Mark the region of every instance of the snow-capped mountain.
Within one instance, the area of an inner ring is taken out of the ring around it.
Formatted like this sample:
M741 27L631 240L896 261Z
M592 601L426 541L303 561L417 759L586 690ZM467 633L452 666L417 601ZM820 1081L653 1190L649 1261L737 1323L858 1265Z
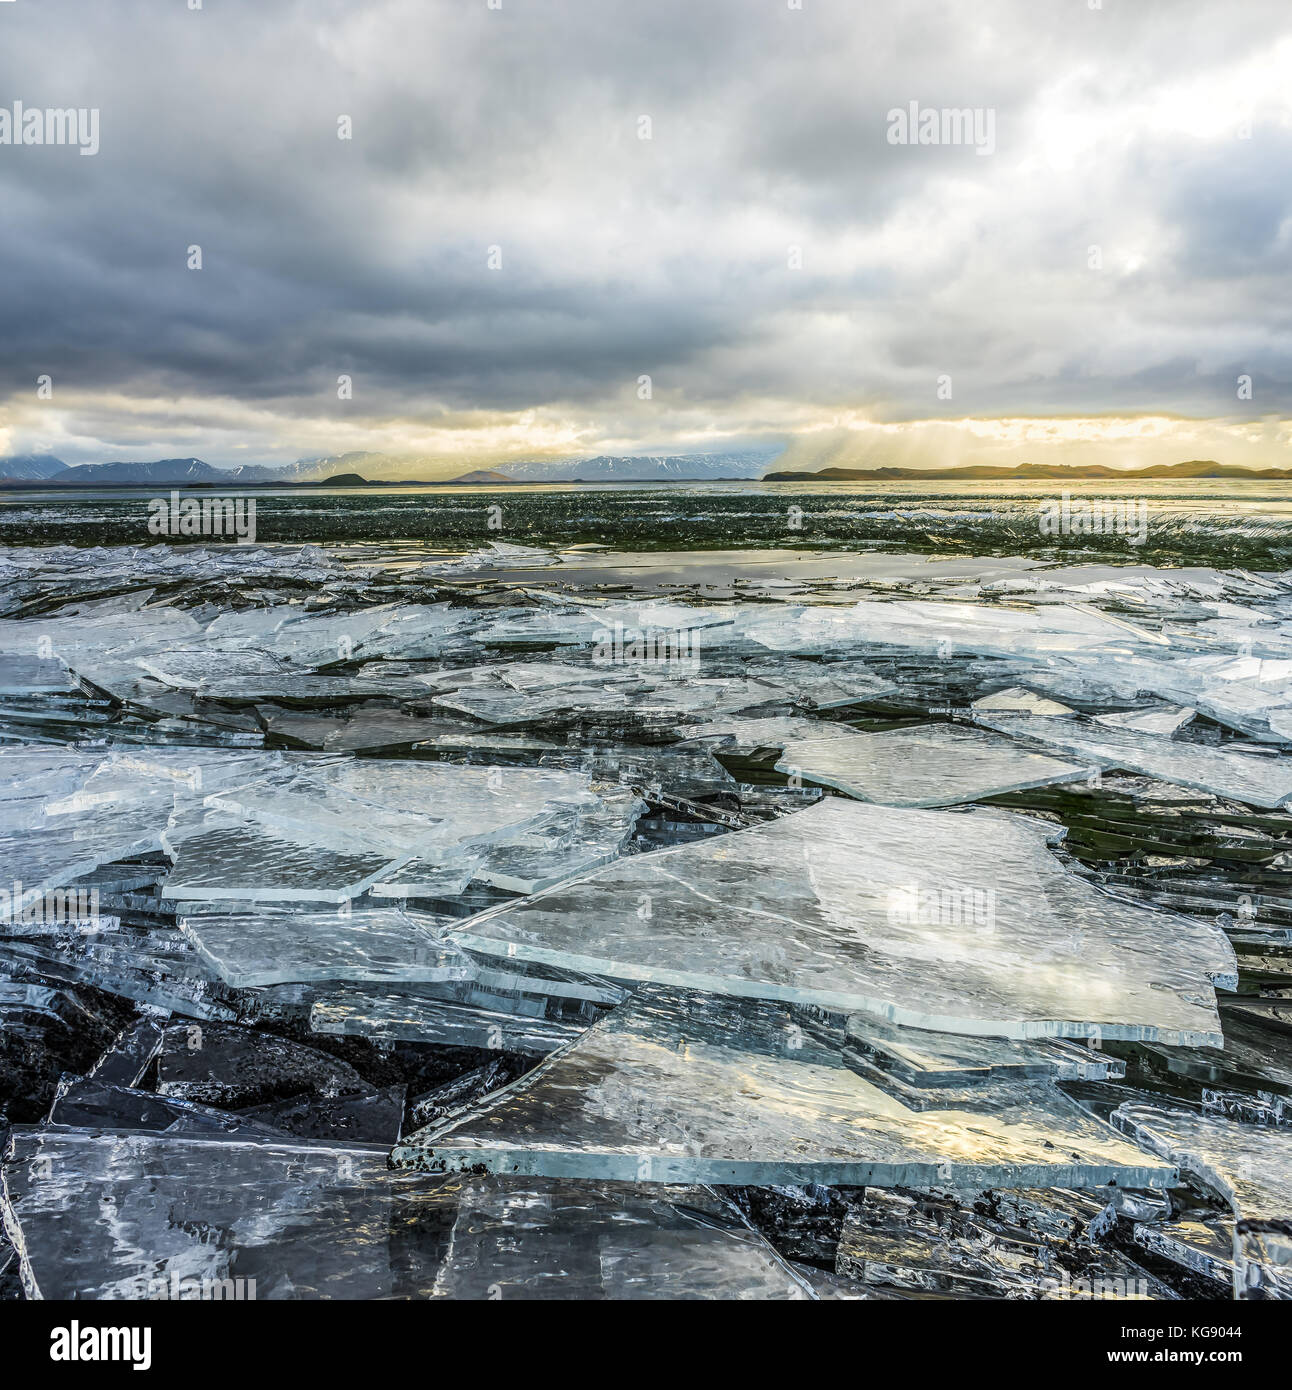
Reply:
M0 480L7 479L17 481L40 481L54 478L69 470L69 466L63 461L49 454L29 454L27 455L15 455L0 459Z

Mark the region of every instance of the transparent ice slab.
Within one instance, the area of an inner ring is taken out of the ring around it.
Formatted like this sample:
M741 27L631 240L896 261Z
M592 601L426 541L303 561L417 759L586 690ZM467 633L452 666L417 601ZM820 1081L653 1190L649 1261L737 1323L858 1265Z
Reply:
M680 744L656 745L583 742L567 751L541 753L539 766L580 771L598 781L610 781L685 797L694 797L736 790L736 780L706 747Z
M1148 1150L1197 1175L1229 1201L1237 1217L1243 1220L1277 1222L1292 1219L1292 1129L1240 1124L1220 1117L1179 1109L1170 1109L1126 1103L1113 1112L1112 1123Z
M84 816L58 818L57 822L43 820L31 828L0 836L0 855L11 909L17 902L24 908L106 863L134 855L161 850L167 811L110 808L98 808ZM20 884L17 900L13 899L13 883Z
M1192 1273L1226 1286L1232 1286L1234 1274L1232 1221L1218 1220L1206 1221L1181 1220L1159 1224L1136 1223L1133 1228L1133 1237L1137 1244L1151 1254L1178 1265Z
M1195 717L1196 711L1189 707L1166 704L1161 704L1144 709L1094 716L1094 722L1113 728L1129 729L1142 733L1171 737Z
M19 1252L23 1285L29 1297L59 1299L227 1298L232 1299L470 1299L811 1298L806 1285L730 1205L703 1188L664 1189L506 1179L473 1179L436 1183L387 1171L384 1154L363 1148L132 1134L21 1129L13 1132L2 1205L5 1226Z
M1277 808L1292 799L1292 761L1276 757L1234 752L1171 740L1156 734L1104 725L1095 727L1070 720L1056 721L1025 716L979 715L979 722L994 730L1062 752L1102 763L1106 767L1118 767L1183 786L1224 796L1258 807Z
M832 797L794 815L698 843L622 859L582 879L470 919L454 934L459 943L486 954L532 960L622 979L646 980L729 994L794 1001L940 1032L1006 1037L1149 1038L1215 1047L1222 1042L1211 979L1236 979L1232 950L1219 928L1109 898L1060 866L1031 821L1016 822L1005 812L954 813L879 807Z
M331 751L348 751L359 753L411 748L413 744L447 736L476 726L460 720L418 717L395 709L358 705L346 716L264 706L259 711L271 733L294 742Z
M370 1095L375 1091L347 1061L300 1042L247 1027L186 1022L173 1022L165 1028L157 1065L157 1089L160 1094L227 1110L240 1110L297 1095L310 1094L319 1096Z
M1126 1103L1111 1114L1112 1123L1149 1151L1196 1175L1228 1201L1237 1219L1233 1232L1234 1297L1290 1297L1292 1288L1292 1129L1242 1124L1216 1116Z
M380 898L438 898L455 897L468 887L484 857L484 851L456 853L448 863L431 863L419 858L410 859L372 885L370 896Z
M413 683L401 678L373 678L286 671L280 674L246 675L230 678L222 676L203 681L196 689L201 698L244 704L267 701L307 705L355 702L380 698L416 698L423 692Z
M389 854L336 851L324 845L298 841L276 832L266 825L216 826L185 837L175 850L176 860L160 891L164 899L239 899L273 901L342 902L358 897L397 866L400 857Z
M8 653L0 664L0 695L53 694L59 692L76 692L80 689L64 662L53 657L43 657L27 653Z
M138 664L147 675L179 689L194 690L209 681L225 681L280 675L285 669L283 663L269 652L243 647L224 649L213 644L205 647L191 648L172 648L138 657Z
M54 1127L77 1129L141 1130L162 1134L205 1134L219 1137L237 1133L281 1140L281 1132L253 1117L241 1116L174 1097L104 1083L93 1079L65 1078L59 1087L47 1122Z
M1151 1162L1045 1082L1005 1081L992 1085L988 1110L909 1109L850 1069L833 1037L817 1035L782 1004L704 996L647 985L572 1046L481 1103L468 1117L406 1137L392 1152L394 1165L435 1172L475 1171L630 1181L777 1184L1042 1186L1167 1185L1174 1169Z
M473 875L477 881L516 893L532 893L612 861L620 854L647 804L625 787L612 787L602 790L600 804L588 813L573 811L562 817L548 817L548 823L510 842L488 848Z
M758 682L775 688L797 702L804 702L817 709L836 708L894 695L901 689L896 682L879 675L859 660L851 660L822 662L789 658L778 662L754 661L747 665L746 673Z
M461 1046L538 1055L550 1052L577 1039L598 1016L592 1005L556 996L524 995L489 989L471 981L414 987L384 988L374 985L346 985L328 991L313 1003L309 1025L314 1032L364 1037L377 1040L431 1043L443 1046Z
M1158 648L1169 644L1165 638L1084 606L1057 604L1035 609L1008 608L996 605L914 600L864 600L846 608L813 608L770 613L747 629L756 642L781 652L836 652L852 644L885 644L943 656L971 654L1038 657L1097 649Z
M861 1015L851 1015L845 1024L849 1042L881 1069L917 1087L952 1087L992 1079L1047 1078L1057 1080L1108 1080L1125 1076L1125 1063L1099 1050L1064 1039L1018 1039L964 1037L895 1026Z
M776 770L834 788L858 799L891 806L928 807L951 805L1007 792L1089 777L1090 767L1030 752L1003 738L960 725L938 724L876 733L854 733L851 737L793 740L786 744Z
M584 673L584 681L516 689L501 678L495 686L481 684L435 697L435 705L496 725L528 724L554 719L599 718L616 717L634 723L659 724L712 714L719 715L786 699L786 691L747 678L706 678L698 674L686 680L644 677L626 681L617 667L602 677L593 669Z
M1007 712L1024 713L1044 717L1059 717L1073 715L1074 709L1022 687L1015 686L997 691L972 702L971 710L985 712Z
M594 808L599 804L585 774L522 768L465 767L447 763L364 759L307 768L278 780L266 780L211 795L206 803L215 810L252 818L287 835L340 850L377 853L407 859L416 855L434 862L451 861L462 847L494 843L528 829L555 812Z
M769 716L719 720L706 724L684 725L677 731L683 739L714 740L731 746L733 750L750 751L760 748L783 748L792 741L853 737L856 731L849 726L798 716Z
M456 920L448 916L393 908L343 907L342 911L263 910L230 915L205 913L178 917L180 929L215 970L231 987L246 988L298 981L356 981L423 982L472 979L473 963L461 950L441 939L442 931Z
M123 929L115 932L70 935L59 938L5 938L0 944L6 967L21 966L46 978L74 984L83 983L143 1004L200 1018L228 1019L234 1016L226 987L176 930L158 927L148 931Z

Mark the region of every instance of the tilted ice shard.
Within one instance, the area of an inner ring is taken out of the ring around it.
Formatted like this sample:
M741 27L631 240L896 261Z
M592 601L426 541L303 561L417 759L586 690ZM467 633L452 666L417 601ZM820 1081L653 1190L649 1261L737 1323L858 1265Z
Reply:
M836 1271L866 1287L895 1288L947 1297L1014 1298L1054 1300L1174 1298L1173 1292L1119 1252L1037 1228L1029 1218L1016 1223L984 1201L961 1205L938 1193L891 1193L873 1189L847 1210L836 1254ZM1061 1200L1080 1194L1052 1194Z
M755 661L746 666L747 674L762 683L776 688L797 701L805 701L814 708L836 708L897 694L900 688L896 682L878 675L862 662L857 660L826 662L799 659L790 657L775 662Z
M1072 715L1074 711L1066 705L1039 695L1023 687L1016 686L1000 690L972 702L971 710L985 712L1009 712L1033 714L1038 716L1057 717Z
M1098 761L1106 767L1119 767L1187 787L1214 793L1260 807L1278 807L1292 799L1292 761L1270 756L1234 752L1166 739L1157 734L1104 725L1098 727L1069 720L991 714L979 716L979 722L989 728L1064 753Z
M1106 1080L1125 1075L1125 1064L1101 1050L1063 1039L1016 1039L972 1037L900 1027L859 1014L848 1017L846 1028L849 1043L880 1069L914 1086L934 1088L958 1086L990 1079L1048 1078L1062 1080Z
M826 738L853 738L856 731L846 724L830 723L824 720L792 715L725 719L706 724L685 725L676 730L683 739L719 741L735 750L752 750L760 748L783 748L794 740L818 740Z
M297 1142L71 1130L14 1130L0 1203L4 1226L20 1256L22 1284L29 1297L52 1299L446 1299L811 1298L806 1285L730 1205L704 1188L662 1189L516 1179L472 1179L435 1183L387 1171L384 1151Z
M845 1012L864 1012L910 1027L986 1036L1146 1038L1218 1047L1222 1040L1211 979L1234 979L1233 951L1219 928L1111 899L1060 866L1031 821L1016 824L1007 812L954 813L878 807L831 797L802 812L699 843L623 859L584 878L466 921L454 936L472 950L554 964L618 978L656 981L720 993L802 1002Z
M1188 707L1165 704L1130 711L1094 716L1094 722L1105 726L1170 737L1195 717L1195 711Z
M600 804L587 812L573 810L560 816L549 817L527 834L488 848L473 874L476 880L508 891L532 893L609 862L618 856L646 804L628 789L615 786L602 791Z
M255 783L209 797L212 808L253 817L288 834L302 833L311 838L336 839L337 847L409 855L466 844L486 844L539 822L542 817L561 809L595 808L597 801L584 774L523 768L460 766L447 763L365 760L306 768L288 779Z
M1292 1131L1261 1125L1239 1125L1232 1120L1182 1109L1164 1109L1129 1102L1113 1112L1113 1124L1148 1150L1195 1174L1226 1198L1237 1216L1245 1220L1292 1220Z
M176 861L160 892L165 899L234 899L341 903L357 897L390 872L406 855L334 850L325 844L292 838L261 825L250 824L238 826L218 826L185 837L176 848Z
M223 649L212 644L206 647L188 648L172 648L138 657L138 663L145 673L169 685L184 689L195 689L209 681L228 681L279 675L286 669L281 661L268 652L242 647Z
M462 1120L407 1136L393 1151L394 1164L437 1172L472 1171L661 1182L780 1183L1018 1186L1166 1186L1174 1176L1172 1168L1151 1162L1045 1082L1004 1081L991 1084L972 1113L954 1104L914 1111L856 1073L837 1037L819 1033L784 1004L706 996L646 985L574 1044L488 1099Z
M1234 1275L1232 1220L1215 1219L1207 1221L1179 1220L1156 1225L1146 1222L1135 1223L1132 1236L1139 1246L1159 1259L1169 1261L1216 1283L1232 1287Z
M775 768L839 790L859 799L891 806L930 807L958 804L991 795L1088 777L1089 767L1028 751L1007 739L959 725L936 724L876 733L854 733L850 738L794 739L787 743Z
M915 600L864 600L846 608L815 608L782 616L773 613L750 628L750 634L763 645L781 651L832 651L851 643L881 643L944 655L975 653L1006 656L1039 656L1095 649L1125 649L1138 645L1153 647L1167 645L1167 639L1085 606L1056 604L1029 610L999 606Z
M281 1139L281 1133L257 1119L234 1114L179 1098L108 1084L87 1078L65 1077L59 1086L47 1123L60 1128L132 1131L139 1130L176 1135L189 1133L228 1136L235 1133Z
M1234 1286L1236 1296L1244 1296L1250 1289L1273 1286L1277 1297L1292 1297L1292 1129L1242 1124L1216 1116L1126 1102L1112 1113L1112 1122L1147 1150L1196 1175L1227 1199L1237 1218L1234 1236Z
M312 1005L309 1025L314 1032L364 1037L384 1041L419 1042L533 1054L548 1053L575 1040L594 1022L599 1010L575 998L494 990L471 981L385 988L375 983L339 986L324 993Z
M45 658L31 653L7 653L0 667L0 695L17 695L54 694L60 692L77 692L79 689L68 668L62 661L52 656Z
M350 909L348 904L332 910L261 909L237 914L201 913L178 917L181 930L216 971L231 987L248 988L295 981L354 981L421 982L472 979L473 963L461 950L441 939L441 932L455 920L447 916L388 907Z

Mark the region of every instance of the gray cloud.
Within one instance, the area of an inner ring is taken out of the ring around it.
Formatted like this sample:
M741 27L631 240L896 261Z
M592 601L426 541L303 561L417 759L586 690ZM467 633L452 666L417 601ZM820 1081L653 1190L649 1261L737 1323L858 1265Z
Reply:
M1286 0L1247 0L1241 9L1191 0L1085 3L805 0L797 11L781 0L501 0L386 0L282 4L213 0L201 11L154 0L0 6L0 103L100 108L101 152L0 146L0 238L6 262L0 400L10 399L16 445L42 443L27 402L37 373L51 372L71 449L89 458L164 436L163 399L223 401L224 420L176 419L170 434L214 460L292 454L300 421L347 420L334 394L339 372L356 379L350 415L423 424L537 409L661 443L682 420L738 431L792 429L818 412L864 409L878 420L1123 412L1242 418L1242 411L1292 414L1288 276L1292 242L1292 100L1269 54L1292 55ZM886 112L907 103L994 111L996 152L889 144ZM1244 370L1257 380L1257 400L1240 408L1232 382ZM633 395L641 373L654 379L656 418ZM204 270L184 268L189 244L203 246ZM354 140L335 138L340 114L353 118ZM942 373L956 382L952 401L936 398ZM638 140L638 117L650 116L653 139Z

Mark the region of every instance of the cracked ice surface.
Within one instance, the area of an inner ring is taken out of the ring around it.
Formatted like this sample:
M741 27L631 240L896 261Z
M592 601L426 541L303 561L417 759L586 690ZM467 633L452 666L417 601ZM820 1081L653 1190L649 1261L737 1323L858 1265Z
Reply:
M459 928L456 939L473 949L627 978L868 1013L915 1028L1010 1037L1144 1038L1214 1046L1222 1042L1211 980L1233 978L1232 951L1219 929L1120 903L1062 869L1033 828L1015 826L1007 816L900 810L830 799L793 816L696 845L630 858L516 905L486 913Z

